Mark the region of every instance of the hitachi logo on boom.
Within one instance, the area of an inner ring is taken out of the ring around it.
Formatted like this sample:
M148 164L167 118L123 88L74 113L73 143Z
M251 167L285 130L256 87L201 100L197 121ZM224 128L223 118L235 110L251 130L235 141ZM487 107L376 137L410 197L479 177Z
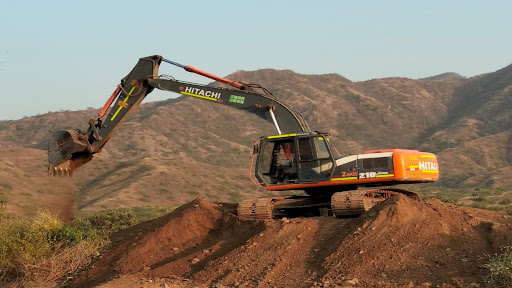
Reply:
M185 88L184 92L196 95L202 96L219 99L221 95L221 93L219 92L214 92L197 88L191 87L185 87Z
M438 171L438 164L434 162L419 162L419 166L418 164L419 170L423 170Z

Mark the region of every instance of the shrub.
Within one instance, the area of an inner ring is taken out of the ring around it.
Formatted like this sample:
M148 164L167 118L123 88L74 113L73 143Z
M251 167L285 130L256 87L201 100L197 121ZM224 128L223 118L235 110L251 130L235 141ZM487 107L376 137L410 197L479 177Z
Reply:
M93 226L91 222L86 219L79 219L65 224L59 228L52 231L49 235L50 240L56 243L63 243L67 245L74 245L78 244L81 240L88 240L99 241L106 237L107 235Z
M4 196L1 192L0 194L0 219L3 215L3 211L4 213L6 203L7 203L5 195Z
M54 287L56 281L86 265L98 251L108 243L108 236L112 233L129 227L137 223L134 212L126 209L106 211L65 223L47 212L39 212L32 218L17 219L5 217L0 212L0 287L10 286L21 287ZM162 210L157 212L162 213L167 212Z
M490 287L512 287L512 246L508 246L503 248L503 252L502 254L490 259L490 261L484 266L490 270L490 274L485 279L486 284Z
M4 183L0 183L0 188L5 191L9 192L13 190L13 188L10 184Z
M124 209L118 210L110 210L98 213L88 217L84 219L90 222L93 227L103 233L107 236L112 233L116 232L120 230L125 229L136 224L135 214L132 211Z
M97 230L88 220L79 220L68 223L64 223L56 217L46 212L38 212L35 217L23 219L11 219L4 217L0 219L0 282L25 287L38 287L46 285L86 264L102 245L106 243L104 235Z
M500 200L498 204L505 205L510 205L512 202L512 200L508 198L507 198Z
M457 204L458 200L452 197L443 196L439 196L436 198L445 203Z

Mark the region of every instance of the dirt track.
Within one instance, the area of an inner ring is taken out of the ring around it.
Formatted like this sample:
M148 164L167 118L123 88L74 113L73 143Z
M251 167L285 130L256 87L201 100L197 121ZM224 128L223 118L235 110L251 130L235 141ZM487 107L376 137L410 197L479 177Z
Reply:
M421 202L398 196L379 204L359 218L339 219L328 217L286 219L263 222L241 221L232 213L233 206L215 204L199 198L158 219L138 225L114 235L112 247L100 255L92 265L75 277L72 287L271 287L478 287L487 271L481 266L486 263L489 255L500 252L499 247L512 242L512 225L509 216L503 213L460 207L434 200Z

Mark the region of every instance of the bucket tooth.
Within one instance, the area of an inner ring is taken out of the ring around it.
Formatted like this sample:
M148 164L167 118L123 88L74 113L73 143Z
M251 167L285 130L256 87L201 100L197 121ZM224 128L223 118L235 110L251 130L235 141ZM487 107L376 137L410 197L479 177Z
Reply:
M68 160L58 165L49 164L48 173L48 175L53 176L72 176L74 169L74 164L73 160Z

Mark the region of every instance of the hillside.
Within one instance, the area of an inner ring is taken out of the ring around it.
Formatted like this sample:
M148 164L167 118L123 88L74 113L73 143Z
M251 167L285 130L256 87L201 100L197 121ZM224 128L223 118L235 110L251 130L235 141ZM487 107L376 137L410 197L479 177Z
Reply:
M388 78L353 82L337 74L317 75L302 75L289 70L277 70L239 71L226 77L240 81L260 84L301 112L313 129L332 133L331 142L342 154L358 153L366 149L397 147L428 150L439 154L442 176L440 184L455 187L491 187L505 189L512 189L512 183L507 176L512 168L511 121L512 65L498 71L466 79L448 75L417 80L402 78ZM143 104L105 148L92 162L79 169L69 184L79 211L94 211L112 208L139 206L157 206L174 207L187 203L199 195L214 201L236 202L249 196L269 194L261 188L252 184L247 175L253 140L263 135L276 134L274 127L251 114L189 97ZM46 145L50 131L77 128L86 129L86 123L98 112L94 110L54 112L13 121L0 121L0 151L4 154L0 161L0 193L7 197L8 211L17 212L21 203L31 203L25 210L32 211L51 199L37 196L37 191L59 195L62 188L54 187L54 179L48 178L44 166Z

